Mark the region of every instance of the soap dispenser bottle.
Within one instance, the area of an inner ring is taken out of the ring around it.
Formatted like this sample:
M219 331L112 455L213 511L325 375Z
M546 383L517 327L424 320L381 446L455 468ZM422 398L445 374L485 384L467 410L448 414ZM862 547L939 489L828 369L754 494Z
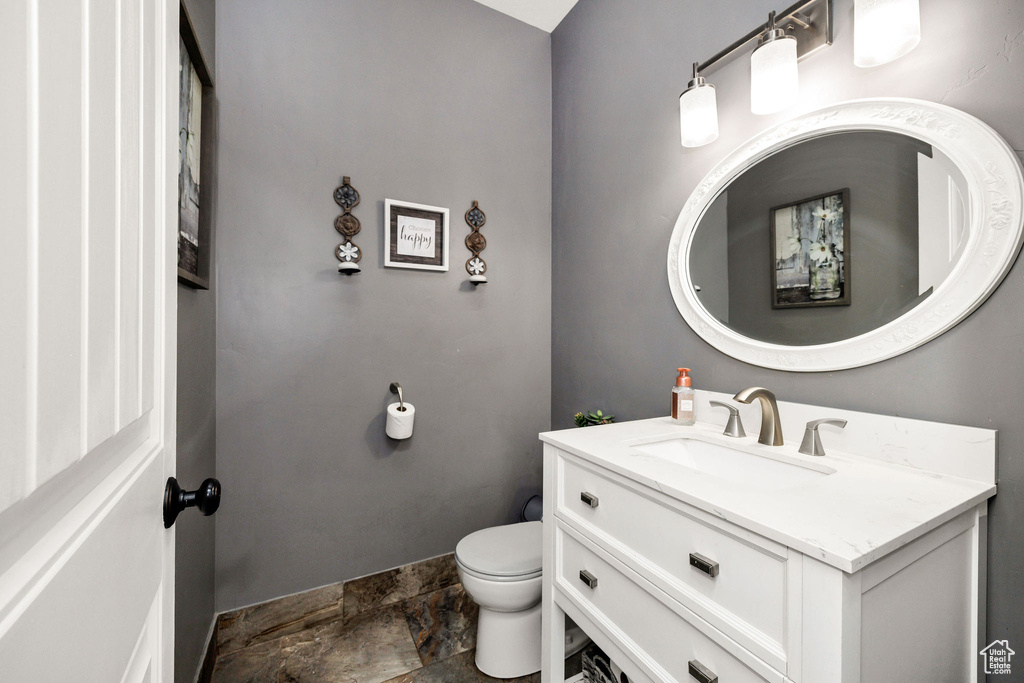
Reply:
M694 391L691 386L690 368L677 368L678 375L675 386L672 391L672 403L671 416L674 423L682 425L693 425L695 421L694 398Z

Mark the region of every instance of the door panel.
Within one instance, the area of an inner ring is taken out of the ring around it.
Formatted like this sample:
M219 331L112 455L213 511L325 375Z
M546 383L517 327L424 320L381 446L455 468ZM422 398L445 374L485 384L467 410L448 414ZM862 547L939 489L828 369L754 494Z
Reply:
M0 22L17 27L21 44L5 47L4 90L15 94L3 101L4 151L0 201L12 208L14 221L5 224L4 243L8 256L2 269L3 319L15 323L2 336L0 376L5 390L0 398L3 481L0 485L0 512L33 491L155 406L156 345L157 267L166 252L162 237L165 213L157 203L165 173L155 155L164 134L163 58L154 9L159 5L135 0L56 3L22 1L4 4Z
M29 39L29 8L25 2L2 2L0 6L0 26L5 27L0 42L0 64L10 65L0 71L0 82L4 95L0 99L0 122L4 127L4 134L0 136L0 203L4 214L0 223L4 246L10 263L0 270L4 292L0 299L0 318L10 330L0 334L0 385L5 393L22 401L4 400L0 416L0 504L1 511L24 495L28 485L28 463L31 457L28 435L29 413L27 398L29 394L29 377L24 368L36 362L29 342L30 302L25 256L29 254L34 235L28 228L32 219L28 173L30 157L29 91L30 81L28 69Z
M120 60L119 101L119 200L120 208L118 226L119 242L116 246L119 251L118 268L119 278L118 297L119 301L118 372L118 392L119 424L130 423L141 413L139 385L140 367L139 353L140 259L142 235L137 225L141 215L140 170L141 146L140 123L141 80L139 18L141 7L131 0L122 0L119 7L120 27L118 38Z
M125 673L122 683L150 683L154 677L154 671L159 671L161 651L159 646L160 636L160 621L159 617L160 601L159 597L154 602L147 617L146 622Z
M6 258L0 272L0 389L0 658L3 680L64 681L168 681L173 667L173 531L163 530L161 509L164 480L173 472L176 297L176 212L178 3L172 0L6 0L0 4L0 61L0 127L0 205L4 206L2 234Z
M33 133L37 171L34 188L37 229L35 253L22 264L38 314L29 332L35 336L38 355L29 380L29 440L35 442L36 459L28 474L32 483L40 484L76 461L83 454L80 415L82 403L81 363L82 298L80 294L83 268L81 254L84 237L81 222L82 112L82 9L80 4L40 2L34 12L38 29L34 57L36 72L33 82L38 123ZM13 397L0 398L5 403Z
M163 487L163 466L157 449L143 450L96 490L65 519L82 520L83 524L66 539L59 531L45 536L31 554L47 557L50 561L27 583L26 590L8 605L10 611L0 619L0 662L4 662L5 680L64 683L72 681L120 681L155 601L159 605L162 586L162 536L150 532L151 523L161 517L160 496L151 495ZM28 561L14 569L28 569Z
M115 319L117 315L116 223L118 218L116 79L103 77L116 72L117 64L117 4L108 0L92 0L88 7L91 33L87 48L87 100L85 107L88 125L86 181L87 271L85 292L88 296L86 323L87 328L86 349L87 368L84 380L88 389L87 449L91 450L114 434L117 427L115 388Z

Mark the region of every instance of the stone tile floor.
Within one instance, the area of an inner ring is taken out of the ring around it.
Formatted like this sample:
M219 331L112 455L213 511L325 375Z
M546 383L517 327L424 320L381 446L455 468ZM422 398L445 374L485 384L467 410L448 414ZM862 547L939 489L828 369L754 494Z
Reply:
M459 583L451 554L341 584L335 584L219 616L217 633L218 654L212 677L213 683L470 683L498 681L479 672L473 663L478 609ZM540 673L512 680L516 683L540 683ZM567 666L567 675L580 670L579 654Z

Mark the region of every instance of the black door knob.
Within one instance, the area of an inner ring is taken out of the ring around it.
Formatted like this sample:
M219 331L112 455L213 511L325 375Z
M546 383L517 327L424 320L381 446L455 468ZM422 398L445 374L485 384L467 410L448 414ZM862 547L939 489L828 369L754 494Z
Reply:
M189 507L197 507L205 517L214 514L219 507L221 491L221 485L217 479L211 478L205 479L196 491L183 491L174 477L169 477L166 483L163 510L164 528L170 528L174 523L179 513Z

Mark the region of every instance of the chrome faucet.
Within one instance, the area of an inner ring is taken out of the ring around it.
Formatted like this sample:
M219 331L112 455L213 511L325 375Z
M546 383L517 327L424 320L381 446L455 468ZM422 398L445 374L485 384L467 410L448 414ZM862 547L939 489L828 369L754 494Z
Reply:
M818 430L818 427L823 424L836 426L843 429L847 424L846 419L832 418L823 419L813 420L807 423L804 436L799 451L802 454L816 456L823 456L826 454L822 444Z
M758 442L765 445L780 446L784 445L781 423L775 395L770 391L761 387L751 387L738 392L733 399L745 404L750 404L754 398L759 400L761 407L761 425Z
M722 407L728 409L730 414L723 434L730 437L737 438L743 438L746 436L739 413L737 408L729 404L711 399L710 405L716 407Z

